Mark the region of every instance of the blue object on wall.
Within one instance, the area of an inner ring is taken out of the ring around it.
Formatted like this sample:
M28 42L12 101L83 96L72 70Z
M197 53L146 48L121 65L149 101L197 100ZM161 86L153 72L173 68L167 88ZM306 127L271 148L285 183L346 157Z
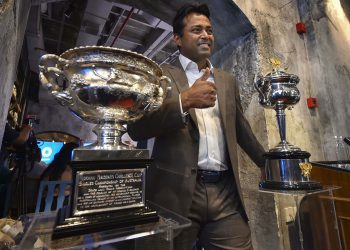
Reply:
M47 164L51 163L54 158L55 154L58 153L64 144L63 142L45 141L38 140L38 145L41 150L42 157L41 161Z

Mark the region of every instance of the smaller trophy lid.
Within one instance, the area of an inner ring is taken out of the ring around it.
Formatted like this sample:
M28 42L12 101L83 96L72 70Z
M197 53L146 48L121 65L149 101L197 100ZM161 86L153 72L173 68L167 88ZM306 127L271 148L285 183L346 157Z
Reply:
M272 83L281 83L286 82L293 83L297 84L299 81L300 80L298 76L293 74L290 74L284 71L277 69L273 69L273 71L269 73L263 78L265 80L263 81L268 81Z
M267 159L308 159L311 155L309 152L305 151L286 151L284 152L268 152L264 154L264 157Z

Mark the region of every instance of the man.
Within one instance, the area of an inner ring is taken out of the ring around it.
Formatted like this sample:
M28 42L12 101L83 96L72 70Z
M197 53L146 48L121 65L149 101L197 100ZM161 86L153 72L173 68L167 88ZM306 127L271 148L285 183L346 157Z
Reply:
M174 38L181 54L175 66L165 65L163 69L165 74L171 78L173 83L171 96L166 99L162 107L157 111L148 114L138 121L128 126L128 132L133 140L144 140L155 136L153 152L154 164L148 169L147 186L147 194L149 199L184 216L188 217L192 222L191 227L183 231L175 240L175 249L190 249L194 241L198 238L200 244L207 250L212 249L251 249L251 238L246 216L242 202L242 196L238 176L237 142L259 167L263 167L263 149L254 136L248 123L244 117L240 104L239 92L232 76L218 69L214 69L208 59L212 52L214 44L214 37L209 15L209 10L206 5L192 4L187 4L178 10L173 22Z

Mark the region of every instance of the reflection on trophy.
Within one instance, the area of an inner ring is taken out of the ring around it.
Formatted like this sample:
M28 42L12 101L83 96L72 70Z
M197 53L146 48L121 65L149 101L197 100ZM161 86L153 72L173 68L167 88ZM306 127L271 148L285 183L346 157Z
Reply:
M121 143L121 136L125 131L124 124L140 118L147 112L158 109L162 104L168 90L169 79L162 75L162 70L156 63L144 56L130 51L108 47L89 46L70 49L59 56L50 54L43 56L40 61L40 80L61 104L68 106L71 111L85 121L97 124L94 130L97 136L97 142L92 145L75 149L73 153L73 190L69 218L64 218L58 223L53 236L58 237L69 235L82 231L136 224L158 220L156 213L145 205L145 172L150 163L148 150L131 148Z
M270 73L263 77L256 77L254 84L259 93L259 103L266 108L274 109L277 114L277 120L281 142L275 147L264 154L265 162L265 169L266 179L260 183L260 187L264 189L285 190L309 190L322 188L319 182L310 181L310 175L312 166L309 162L310 153L303 151L299 148L287 142L286 137L285 108L290 108L299 102L300 98L300 93L296 86L299 81L299 77L285 72L276 68Z

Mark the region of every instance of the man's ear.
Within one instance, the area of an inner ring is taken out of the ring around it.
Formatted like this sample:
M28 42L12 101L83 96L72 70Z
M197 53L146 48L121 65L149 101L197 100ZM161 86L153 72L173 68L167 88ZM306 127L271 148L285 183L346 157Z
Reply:
M178 47L181 47L181 38L178 34L174 34L173 37L173 38L175 42Z

